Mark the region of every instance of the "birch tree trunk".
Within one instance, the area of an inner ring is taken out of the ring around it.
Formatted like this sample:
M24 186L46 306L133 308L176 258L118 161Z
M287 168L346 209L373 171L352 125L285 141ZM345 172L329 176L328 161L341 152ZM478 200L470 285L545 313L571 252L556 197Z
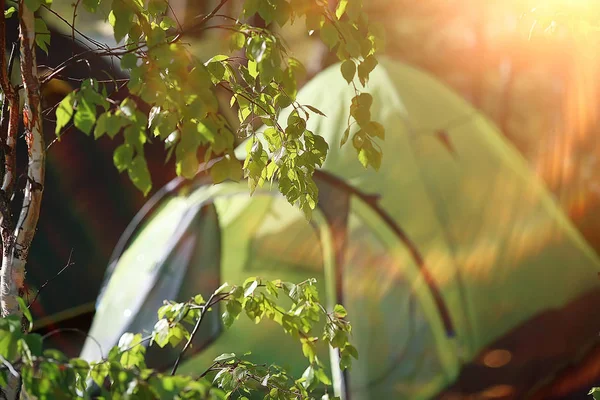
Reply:
M25 277L25 266L31 243L34 237L39 216L45 172L45 146L43 140L40 85L38 77L35 50L35 16L22 0L19 3L20 53L20 67L25 95L24 117L25 134L28 150L27 178L23 201L17 222L15 225L10 210L10 201L15 182L15 156L16 136L19 119L19 103L16 91L11 85L6 73L7 69L4 61L0 63L2 70L2 89L10 98L10 110L7 131L2 133L1 137L4 154L4 174L0 196L0 211L2 219L2 267L0 271L0 309L3 317L10 315L22 315L17 298L21 295ZM10 374L9 379L9 386L3 390L8 400L17 399L20 394L20 377ZM1 37L5 38L4 16L2 14L0 23ZM4 53L6 49L5 40L0 40L1 49ZM5 0L0 0L0 5L3 11Z

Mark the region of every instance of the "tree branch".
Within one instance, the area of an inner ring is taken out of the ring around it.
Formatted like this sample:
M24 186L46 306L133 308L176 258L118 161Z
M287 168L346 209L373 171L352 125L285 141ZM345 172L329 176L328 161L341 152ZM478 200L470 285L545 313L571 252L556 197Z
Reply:
M7 199L11 198L14 190L16 171L16 146L19 124L19 93L15 89L10 102L10 111L7 129L7 135L2 137L3 144L4 166L4 174L2 182L2 188L3 194ZM12 69L17 50L18 44L13 43L8 66L8 72L9 80L12 73ZM7 226L12 226L13 224L11 212L7 213L8 222Z
M2 298L2 310L4 315L19 313L16 299L23 287L26 261L31 243L34 237L39 216L45 175L45 149L42 126L42 114L40 85L38 77L35 49L35 21L33 12L27 7L25 3L21 2L19 9L20 41L21 53L20 62L25 94L25 110L28 114L25 123L25 133L28 151L27 181L19 218L14 232L15 242L2 262L4 271L2 278L11 280L10 285L11 289L9 296Z
M28 149L28 167L27 172L28 180L26 184L23 202L18 222L12 234L5 233L7 240L3 244L3 250L0 293L0 303L2 316L21 314L18 304L17 299L23 289L26 261L30 245L35 233L40 209L45 171L45 147L43 142L42 127L40 88L38 77L35 50L35 21L33 13L22 0L19 5L20 50L21 54L20 60L21 74L25 90L25 107L29 115L25 122L26 138ZM16 111L18 117L18 105L11 109L11 115Z
M4 95L4 102L3 104L0 125L0 153L4 157L0 161L4 170L1 178L3 195L10 199L14 183L15 169L15 147L19 121L19 98L18 91L12 86L10 78L11 73L16 51L16 43L13 43L13 47L8 62L7 67L4 51L7 47L6 42L6 26L4 14L0 15L0 49L4 49L1 57L0 55L0 87ZM6 213L4 209L0 209L0 216L5 223L12 224L10 216ZM0 8L4 11L5 4L5 0L0 0Z
M223 299L219 299L213 303L216 293L213 293L208 300L201 310L201 314L196 323L190 335L190 337L181 351L175 363L171 372L171 376L174 376L176 373L179 365L186 351L187 351L196 335L205 315L207 314L209 308L210 308Z

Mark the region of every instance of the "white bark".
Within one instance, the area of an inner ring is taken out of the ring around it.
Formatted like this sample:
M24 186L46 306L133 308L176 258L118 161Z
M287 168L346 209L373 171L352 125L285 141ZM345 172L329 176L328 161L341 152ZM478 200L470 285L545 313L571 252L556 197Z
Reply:
M17 223L8 243L3 243L4 247L0 277L0 304L2 316L21 314L17 300L23 287L25 275L25 266L31 243L34 237L39 216L45 172L45 147L43 138L40 90L35 53L35 17L22 0L19 8L20 30L20 60L21 70L25 91L25 104L30 110L29 122L26 127L26 138L28 149L28 158L27 181L25 189L23 202ZM19 393L20 379L12 376L9 380L9 387L4 391L8 399L16 399ZM8 174L8 179L3 182L8 187L14 176ZM14 141L7 137L7 145L14 146Z

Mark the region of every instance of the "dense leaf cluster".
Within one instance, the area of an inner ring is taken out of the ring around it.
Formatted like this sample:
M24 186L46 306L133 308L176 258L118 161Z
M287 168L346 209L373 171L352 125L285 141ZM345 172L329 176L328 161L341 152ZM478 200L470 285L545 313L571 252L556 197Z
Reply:
M378 168L381 162L381 150L373 138L383 139L383 127L370 119L371 96L358 90L358 86L367 84L369 75L378 63L374 55L382 45L381 35L370 30L360 0L342 0L332 12L326 2L318 0L246 0L240 16L220 16L218 23L214 20L218 7L192 27L182 27L166 15L168 3L163 0L113 0L108 20L113 27L115 40L122 44L107 54L120 59L121 67L131 75L127 87L130 95L120 103L101 101L107 94L91 79L80 90L66 97L56 111L56 131L59 136L72 118L76 128L97 138L106 134L112 138L122 133L124 141L115 151L114 162L119 171L127 171L134 184L146 194L152 187L144 152L144 145L151 140L164 141L169 157L175 155L177 175L192 178L200 166L199 149L206 149L204 159L218 158L210 170L216 183L229 179L236 180L247 177L251 191L268 181L279 180L279 189L289 202L298 206L309 216L319 196L311 175L325 160L329 146L317 133L306 129L310 115L324 116L317 108L297 103L298 83L305 75L305 68L297 59L289 55L284 41L274 30L255 27L245 22L256 13L268 24L286 25L303 20L308 34L317 35L343 61L341 73L355 89L347 136L352 125L357 124L359 128L351 140L363 165ZM222 29L230 32L230 54L216 55L204 63L189 53L182 39L187 29ZM221 115L215 92L217 88L230 93L230 107L237 109L238 121L234 127ZM247 158L242 165L234 157L234 143L250 138ZM266 148L255 139L258 126L265 126ZM87 0L82 4L94 12L102 0ZM285 122L280 117L281 110L291 107L291 113ZM149 113L141 112L140 101L152 106Z
M317 345L322 342L340 351L340 368L350 368L352 358L359 358L356 349L349 343L350 325L346 320L346 310L339 304L329 313L319 301L314 279L295 284L281 281L264 281L258 278L250 278L241 286L224 284L206 300L200 294L183 303L167 302L158 311L158 319L150 336L144 337L140 334L125 333L102 361L89 363L79 358L69 359L58 350L43 350L43 337L37 334L23 332L20 319L12 316L0 320L0 386L6 386L8 374L20 375L25 392L40 399L91 398L90 389L94 383L101 390L100 398L181 399L213 399L242 398L256 392L264 392L266 399L309 399L315 389L332 385L323 364L317 357ZM204 371L199 371L193 376L176 374L180 360L188 349L206 314L216 309L221 302L223 324L229 328L242 313L256 323L266 318L279 324L285 332L298 340L309 365L300 379L294 379L284 370L274 365L257 365L247 360L248 355L222 354ZM146 347L154 345L161 347L170 346L180 349L180 355L170 374L149 369L145 363ZM20 300L25 317L32 322L24 302ZM323 330L320 335L315 331L324 318Z
M219 15L219 11L228 0L223 0L208 14L196 18L193 26L183 26L168 16L168 0L81 0L73 4L74 14L80 5L92 13L109 4L107 17L118 45L112 49L86 38L101 54L117 60L130 77L125 82L112 80L112 87L128 93L123 100L115 100L105 84L90 77L55 106L57 137L72 126L96 139L105 136L123 140L112 155L117 170L127 173L137 188L147 195L152 186L144 148L151 141L164 142L168 159L174 155L177 175L192 179L201 165L200 152L204 150L204 160L214 159L210 171L215 183L247 177L250 191L277 179L280 192L309 216L317 203L318 191L311 174L326 160L328 145L318 132L307 130L308 118L325 116L318 108L297 102L298 87L306 68L288 52L283 38L270 27L303 22L309 35L317 36L342 60L341 73L355 91L350 110L351 119L342 144L350 138L362 165L377 168L381 165L381 150L374 139L384 139L383 127L371 119L372 97L358 88L367 86L369 74L377 66L376 54L383 44L381 34L370 28L360 0L340 0L333 11L324 0L245 0L238 16ZM316 388L332 385L324 365L317 355L317 345L323 343L339 352L341 369L349 368L358 351L348 342L351 328L342 305L328 313L319 301L314 279L296 284L250 278L241 286L222 285L207 301L199 295L183 303L167 302L158 312L158 320L150 337L127 332L102 361L91 363L78 358L70 359L58 351L43 349L43 337L30 333L32 322L25 300L19 298L20 310L30 326L25 328L18 315L0 319L0 386L6 387L11 375L19 378L25 393L40 399L91 397L90 388L96 384L102 398L243 398L256 391L265 392L265 399L308 399ZM224 354L194 376L177 375L177 369L204 318L220 302L224 326L230 327L242 313L257 323L266 318L273 321L298 340L309 366L298 380L276 366L255 365L244 355ZM183 39L189 30L220 29L230 32L229 54L216 55L203 62L189 52ZM146 364L146 346L177 347L181 353L170 374L149 369ZM9 1L3 16L10 19L23 5L32 11L52 7L52 0ZM216 90L230 93L230 107L238 112L235 125L221 114ZM48 28L41 18L35 18L36 44L47 53L51 42ZM242 164L234 156L235 143L247 139L247 156ZM70 62L77 62L86 56L79 53L41 80L59 74ZM248 21L257 14L266 22L267 28L252 26ZM261 125L264 142L256 138ZM290 111L282 118L283 109Z

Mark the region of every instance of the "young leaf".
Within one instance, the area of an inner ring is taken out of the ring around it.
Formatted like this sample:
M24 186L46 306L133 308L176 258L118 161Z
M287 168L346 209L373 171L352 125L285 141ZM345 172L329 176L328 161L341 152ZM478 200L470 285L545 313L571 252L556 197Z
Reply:
M339 304L336 304L334 308L334 314L336 318L342 318L346 317L347 313L347 312L343 306Z
M128 169L128 174L131 180L138 189L146 196L150 191L152 186L151 179L146 160L143 156L138 154L132 161Z
M29 323L29 330L30 332L33 327L33 320L32 315L25 301L22 297L17 297L17 300L21 311L22 311L23 315L27 320Z
M244 293L244 297L248 297L252 295L257 287L258 287L258 281L256 280L254 280L248 287L245 291Z
M163 347L168 343L169 331L169 322L165 319L161 319L155 324L152 335L152 339L158 346Z
M74 113L74 105L76 96L75 92L71 92L60 102L55 112L56 116L56 123L55 134L59 137L60 132L67 124L71 119Z
M346 10L347 5L349 0L340 0L337 5L335 13L338 20L342 17Z
M239 32L235 32L231 35L230 39L230 43L229 47L231 52L234 52L243 48L245 44L246 38L246 37L243 33Z
M5 18L7 19L9 18L15 13L16 9L15 7L9 7L8 9L4 11Z
M323 42L328 46L330 50L334 48L339 42L339 37L338 32L334 25L330 21L326 19L320 31L320 36Z
M74 118L74 123L75 127L83 132L87 135L89 135L96 121L96 113L95 104L91 103L87 98L80 98L77 107Z
M167 0L150 0L147 5L148 11L151 15L157 16L163 14L167 9L168 4Z
M113 161L115 166L120 173L128 169L131 164L133 157L134 152L133 147L128 144L122 144L115 149L113 156Z
M341 65L341 71L342 75L346 81L350 84L353 80L356 72L356 64L351 60L345 60Z
M51 38L49 29L47 27L45 22L40 18L35 18L35 40L37 45L48 55L48 45L50 42L50 38Z
M307 105L303 106L305 107L312 111L312 112L320 115L326 117L326 115L321 111L315 107L307 104Z
M342 147L347 141L349 137L350 130L350 126L349 128L348 126L344 132L344 133L340 142L340 147Z
M235 358L235 354L233 353L224 353L217 357L212 361L217 362L225 362L231 360Z

